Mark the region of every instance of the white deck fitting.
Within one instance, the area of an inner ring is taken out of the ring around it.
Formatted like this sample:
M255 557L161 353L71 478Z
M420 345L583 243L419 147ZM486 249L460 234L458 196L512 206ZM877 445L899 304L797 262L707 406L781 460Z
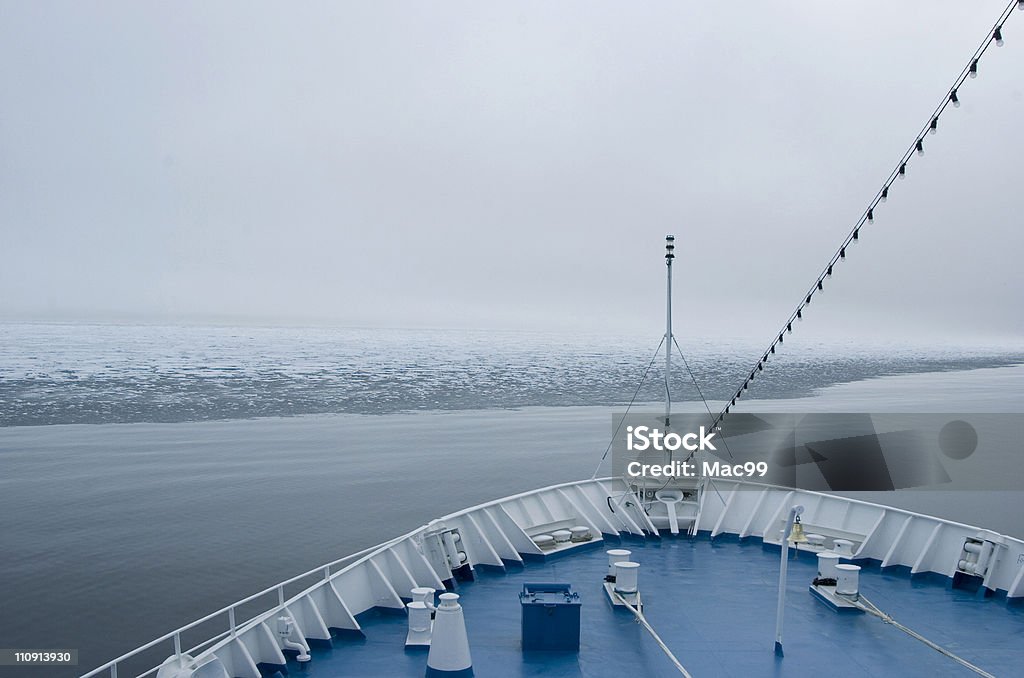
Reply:
M643 607L639 592L633 593L621 593L615 592L613 583L605 582L603 585L606 595L610 603L615 607L619 607L625 609L630 605L642 611Z
M854 613L863 613L862 609L848 599L837 595L835 591L837 587L831 586L816 586L812 584L808 587L810 592L815 595L826 604L839 611Z
M469 568L522 562L525 556L540 556L601 541L601 534L654 536L657 531L641 502L620 479L607 478L557 485L483 504L449 515L391 541L368 550L335 571L324 565L322 579L286 600L279 584L279 604L215 637L186 652L200 661L210 658L230 675L258 678L257 663L284 664L279 640L268 625L282 613L293 617L306 640L327 639L330 629L360 630L356 616L377 606L405 614L405 599L415 585L439 589L454 576L451 571L438 571L424 552L424 534L439 525L458 530ZM760 538L767 544L779 544L782 515L798 502L807 508L802 517L805 530L833 539L848 539L854 543L854 557L876 559L883 567L902 566L914 573L934 572L951 578L954 573L966 538L976 536L978 528L902 510L826 494L732 481L714 480L704 493L695 528L712 535ZM1004 536L1005 543L984 582L990 589L1008 592L1008 599L1024 597L1024 541ZM544 553L533 542L530 535L577 525L589 526L595 538L590 542L572 543ZM173 655L173 639L194 626L223 614L232 620L236 603L85 674L83 678L104 674L115 675L116 665L150 647L163 646Z

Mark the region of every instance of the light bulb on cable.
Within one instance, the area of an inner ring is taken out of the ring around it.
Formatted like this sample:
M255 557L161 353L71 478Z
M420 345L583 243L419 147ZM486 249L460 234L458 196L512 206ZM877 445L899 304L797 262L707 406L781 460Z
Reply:
M957 89L954 88L950 94L950 100L955 108L960 108L960 101L957 95Z
M934 117L931 122L929 128L929 133L933 135L937 133L937 128L938 118Z
M905 162L900 165L898 175L901 180L905 179L906 173L906 164Z
M974 59L971 64L969 70L969 76L972 78L976 78L978 69L978 60Z
M882 191L880 199L880 202L884 203L887 202L889 187L885 186Z
M922 139L918 139L916 142L916 151L919 155L924 155L923 141Z
M1004 42L1001 31L1001 26L997 26L994 30L993 34L994 40L995 38L996 45L1000 47L1004 45Z

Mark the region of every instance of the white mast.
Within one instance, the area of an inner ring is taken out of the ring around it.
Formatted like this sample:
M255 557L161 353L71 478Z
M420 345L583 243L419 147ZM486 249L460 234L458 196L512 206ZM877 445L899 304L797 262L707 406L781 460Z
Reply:
M669 423L671 406L670 379L671 357L673 340L672 327L672 264L674 257L674 235L668 234L666 238L666 255L665 255L667 270L666 321L665 346L665 372L664 376L665 384L665 424L667 430Z

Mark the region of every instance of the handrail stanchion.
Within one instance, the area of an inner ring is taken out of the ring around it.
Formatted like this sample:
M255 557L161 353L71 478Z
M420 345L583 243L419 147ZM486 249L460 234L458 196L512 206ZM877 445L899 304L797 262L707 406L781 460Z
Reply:
M228 610L230 632L232 637L236 637L236 625L235 608L231 606Z

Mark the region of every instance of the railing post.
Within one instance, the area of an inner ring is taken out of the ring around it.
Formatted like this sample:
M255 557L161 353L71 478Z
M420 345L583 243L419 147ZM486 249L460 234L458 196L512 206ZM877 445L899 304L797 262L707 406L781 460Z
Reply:
M112 665L110 670L111 678L117 678L117 665L116 663Z
M279 606L284 606L284 596L283 585L279 585L277 588L278 596L278 600Z
M330 565L326 565L323 570L324 574L324 578L325 580L329 580L330 579L331 571Z
M232 637L236 637L236 627L235 608L231 606L228 610L230 632L231 632Z
M174 635L174 646L176 657L180 658L182 654L181 645L180 633L176 632Z

